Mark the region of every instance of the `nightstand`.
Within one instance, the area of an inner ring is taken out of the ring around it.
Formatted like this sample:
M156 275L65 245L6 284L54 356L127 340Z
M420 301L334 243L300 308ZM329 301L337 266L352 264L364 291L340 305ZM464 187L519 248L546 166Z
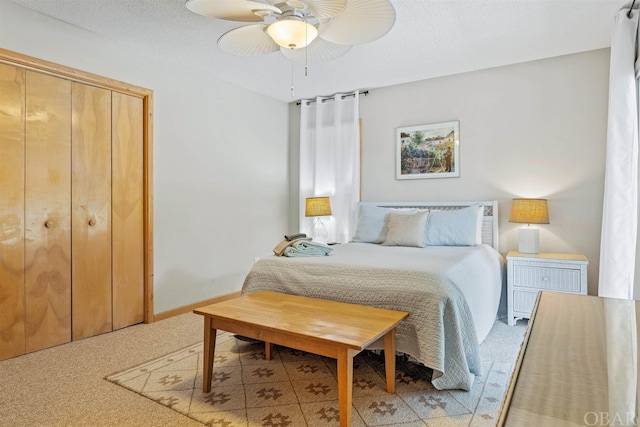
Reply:
M576 254L567 254L545 253L529 254L512 251L507 254L507 319L508 325L513 326L518 319L530 317L538 292L542 290L587 295L587 267L588 261L584 255Z

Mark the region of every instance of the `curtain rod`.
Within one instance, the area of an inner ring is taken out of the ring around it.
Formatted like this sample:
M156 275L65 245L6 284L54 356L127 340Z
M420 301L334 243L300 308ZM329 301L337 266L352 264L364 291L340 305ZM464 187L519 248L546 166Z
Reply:
M338 95L336 94L334 95L329 96L325 97L322 97L322 101L323 103L329 100L333 100ZM352 97L355 96L355 92L349 94L341 95L340 99L344 99L348 97ZM365 91L358 92L366 97L369 93L369 90L365 90ZM311 103L318 102L315 100L305 100L308 106ZM296 105L302 105L300 104L304 101L300 101L296 102Z
M631 18L632 16L632 10L635 4L636 0L633 0L633 1L629 10L627 14L628 18Z

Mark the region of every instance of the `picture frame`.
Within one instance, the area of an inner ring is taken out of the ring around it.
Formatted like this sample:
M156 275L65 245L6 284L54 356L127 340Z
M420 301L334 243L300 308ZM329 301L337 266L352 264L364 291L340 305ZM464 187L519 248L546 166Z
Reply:
M460 168L459 154L460 149L459 138L459 120L439 123L397 128L396 145L396 179L450 178L460 176Z

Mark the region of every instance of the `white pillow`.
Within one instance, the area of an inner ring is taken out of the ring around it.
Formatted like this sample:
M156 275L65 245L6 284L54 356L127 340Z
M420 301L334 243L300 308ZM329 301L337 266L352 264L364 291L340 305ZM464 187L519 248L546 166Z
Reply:
M394 213L388 214L388 232L385 240L381 245L388 246L400 246L425 247L425 230L429 213L429 211L409 215Z
M387 224L387 215L393 212L403 214L408 214L415 213L416 209L401 209L385 208L372 205L360 205L356 230L352 240L353 242L364 243L382 243L385 239L388 231Z
M482 234L483 208L479 205L473 205L462 209L431 211L426 228L426 246L474 246L482 243Z

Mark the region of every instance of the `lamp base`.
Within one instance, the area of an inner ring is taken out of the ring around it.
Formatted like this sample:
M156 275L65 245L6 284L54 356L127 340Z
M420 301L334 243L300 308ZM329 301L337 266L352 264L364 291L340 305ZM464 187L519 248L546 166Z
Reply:
M319 217L317 217L310 231L310 235L314 241L322 243L327 243L329 239L328 230L325 225Z
M522 253L533 253L531 254L539 253L539 229L534 228L530 227L524 227L519 229L519 252Z

